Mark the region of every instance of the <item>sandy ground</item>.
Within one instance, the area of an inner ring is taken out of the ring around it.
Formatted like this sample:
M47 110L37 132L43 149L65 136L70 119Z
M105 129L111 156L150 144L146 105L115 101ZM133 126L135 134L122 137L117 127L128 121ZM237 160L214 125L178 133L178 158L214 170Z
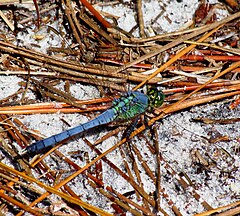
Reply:
M214 208L222 205L226 205L237 200L240 194L239 155L236 151L239 149L240 123L222 125L218 124L206 124L192 121L192 119L200 117L218 119L239 118L240 108L231 111L228 107L232 100L230 99L200 106L165 117L162 122L157 122L154 126L157 130L161 154L165 160L161 165L161 186L183 215L190 215L204 211L203 205L190 194L194 187L190 187L186 190L181 187L176 179L180 176L171 176L165 167L167 162L178 173L186 173L200 197ZM146 0L143 5L144 23L149 35L153 34L152 27L158 33L163 33L175 31L191 24L193 15L198 5L198 1L162 1ZM73 127L90 120L85 116L78 114L38 114L17 116L27 127L40 131L45 137L61 132L69 127L60 119L63 119ZM83 176L79 176L68 184L75 193L80 195L83 200L90 200L91 204L112 213L112 209L108 200L90 187ZM134 10L129 5L103 6L99 4L96 8L119 17L118 22L119 26L127 31L136 25ZM122 193L131 191L132 187L104 162L103 165L103 178L105 185L109 185L116 190ZM23 79L13 75L0 75L0 100L14 93L21 87L17 84ZM74 97L81 99L99 98L100 94L94 86L82 85L78 83L70 88ZM149 150L145 139L135 137L129 145L135 145L144 157L151 170L156 170L156 160ZM71 141L58 149L64 153L76 151L87 152L90 159L97 156L80 138ZM41 46L37 49L44 53L49 46L58 46L62 40L52 33L37 43ZM73 170L66 166L64 162L57 161L48 156L45 160L52 170L68 170L62 177L63 178L71 174ZM19 32L17 36L21 45L27 46L36 41L31 37L34 33L30 27L24 32ZM111 127L102 127L94 130L84 136L92 142L112 130ZM153 193L155 189L154 184L136 159L141 171L144 188L147 193ZM110 161L124 171L124 164L118 149L106 156ZM101 151L105 151L121 139L121 134L105 141L98 146ZM206 138L213 138L219 134L228 136L230 141L211 144ZM196 150L209 162L208 166L204 167L197 163ZM161 198L161 207L170 215L174 215L164 198ZM83 167L87 162L76 156L70 155L71 160ZM144 136L151 143L149 130L145 130ZM26 96L33 99L35 95L29 91ZM61 22L56 21L53 25L56 29ZM226 12L220 10L219 15L226 16ZM63 89L64 81L58 85L59 89ZM130 198L136 201L137 197L133 194ZM8 159L3 159L2 163L9 163ZM137 30L133 35L138 36Z

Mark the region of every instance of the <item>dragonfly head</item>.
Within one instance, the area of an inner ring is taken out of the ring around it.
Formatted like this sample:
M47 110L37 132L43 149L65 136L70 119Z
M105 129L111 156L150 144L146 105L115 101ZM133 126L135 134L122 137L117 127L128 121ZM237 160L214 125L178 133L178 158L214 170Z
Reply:
M155 88L151 88L147 90L147 95L149 99L149 104L151 108L153 108L160 107L162 104L165 98L165 96L162 91Z

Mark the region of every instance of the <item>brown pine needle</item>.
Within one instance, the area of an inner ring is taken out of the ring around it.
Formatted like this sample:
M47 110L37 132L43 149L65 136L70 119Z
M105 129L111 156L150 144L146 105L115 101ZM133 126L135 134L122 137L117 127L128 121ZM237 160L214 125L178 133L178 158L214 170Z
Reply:
M101 215L112 215L96 207L92 206L87 203L82 201L79 199L73 197L57 190L59 188L48 186L32 177L26 175L25 173L21 172L18 171L0 162L0 168L1 168L6 171L19 177L21 177L27 181L35 183L49 192L44 193L48 195L50 194L48 193L53 193L72 203L76 204L91 211ZM28 206L33 207L33 203ZM38 203L37 201L36 203ZM28 208L30 207L26 207Z

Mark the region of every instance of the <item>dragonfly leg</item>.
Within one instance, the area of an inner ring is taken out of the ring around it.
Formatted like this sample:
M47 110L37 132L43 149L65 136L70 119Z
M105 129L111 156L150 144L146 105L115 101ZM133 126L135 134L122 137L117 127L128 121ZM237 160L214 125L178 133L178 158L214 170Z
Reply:
M140 118L138 115L137 117L133 119L132 123L130 125L126 130L123 135L123 137L127 138L128 140L131 134L134 130L135 129Z
M151 140L155 139L154 138L155 131L154 130L154 124L150 126L148 124L148 117L150 116L144 115L144 124L146 128L150 130ZM162 119L159 120L160 124L163 124ZM154 114L154 116L158 116L156 115Z
M143 121L146 128L150 127L148 125L148 119L147 115L144 115L144 117Z

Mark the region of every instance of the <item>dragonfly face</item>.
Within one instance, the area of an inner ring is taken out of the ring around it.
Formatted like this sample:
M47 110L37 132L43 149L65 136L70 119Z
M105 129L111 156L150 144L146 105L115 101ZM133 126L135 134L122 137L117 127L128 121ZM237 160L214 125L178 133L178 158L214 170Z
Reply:
M148 88L147 94L149 101L149 106L152 108L156 108L161 106L165 98L165 96L162 91L155 88L150 88L149 90Z

